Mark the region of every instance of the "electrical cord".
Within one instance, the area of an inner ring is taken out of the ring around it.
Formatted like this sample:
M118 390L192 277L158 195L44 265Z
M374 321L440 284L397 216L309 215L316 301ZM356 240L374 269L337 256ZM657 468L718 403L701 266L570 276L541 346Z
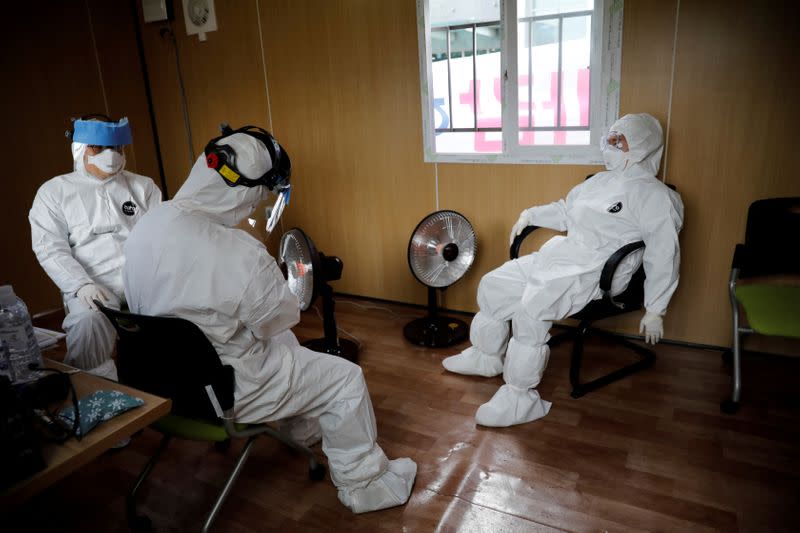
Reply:
M420 315L402 314L396 312L390 308L382 306L374 305L369 305L361 304L351 300L343 299L337 299L337 304L349 304L358 308L365 310L379 310L387 312L397 319L415 319L420 317Z
M360 350L362 346L362 343L359 338L354 335L337 324L337 330L343 333L352 339L357 345ZM324 322L324 319L318 305L314 305L313 308L320 320Z
M180 90L183 115L184 119L184 124L187 136L190 168L194 164L195 160L193 145L193 138L189 118L189 113L181 66L177 41L170 22L169 26L161 28L160 33L161 37L169 36L171 42L174 50L176 71Z

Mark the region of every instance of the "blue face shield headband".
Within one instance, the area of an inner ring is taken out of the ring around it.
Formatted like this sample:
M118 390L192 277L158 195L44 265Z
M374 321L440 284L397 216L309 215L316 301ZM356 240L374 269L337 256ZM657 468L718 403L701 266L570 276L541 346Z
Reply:
M87 120L79 119L74 121L73 126L72 141L89 145L104 146L122 146L132 144L132 134L127 118L123 118L116 122L105 122L94 120Z

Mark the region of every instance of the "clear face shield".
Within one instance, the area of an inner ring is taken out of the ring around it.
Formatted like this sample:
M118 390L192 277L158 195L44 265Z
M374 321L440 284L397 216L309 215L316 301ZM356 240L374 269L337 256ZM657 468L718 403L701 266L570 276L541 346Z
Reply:
M276 198L275 203L271 206L266 208L265 213L267 218L266 231L270 234L276 226L285 208L290 203L291 189L291 184L287 183L286 185L276 186L275 191L276 193Z

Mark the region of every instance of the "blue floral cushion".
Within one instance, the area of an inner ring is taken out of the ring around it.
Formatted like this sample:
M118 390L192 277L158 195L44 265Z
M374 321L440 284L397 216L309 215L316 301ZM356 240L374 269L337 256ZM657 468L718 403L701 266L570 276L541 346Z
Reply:
M144 400L115 390L100 390L78 400L79 418L79 426L77 430L78 435L84 436L102 422L110 419L133 408L144 405ZM74 407L71 405L62 409L59 414L64 421L71 425L74 420Z

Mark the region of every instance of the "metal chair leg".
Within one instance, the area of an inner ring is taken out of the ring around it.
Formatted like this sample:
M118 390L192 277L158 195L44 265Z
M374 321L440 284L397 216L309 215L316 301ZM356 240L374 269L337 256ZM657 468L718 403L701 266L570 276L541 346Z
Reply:
M735 295L736 279L738 275L738 270L733 268L729 281L729 297L732 308L733 342L732 356L733 370L733 380L731 398L723 400L720 405L721 412L728 414L734 414L738 411L741 394L741 337L739 305Z
M145 515L136 514L136 497L140 488L167 447L171 439L170 435L164 435L155 453L152 455L139 475L133 487L126 498L126 513L129 526L132 532L143 532L152 530L152 526L149 518Z
M231 490L243 467L248 457L256 438L255 436L249 438L243 449L240 453L233 469L215 502L203 525L202 532L205 533L209 530L212 524L219 512L224 502Z
M325 466L318 462L316 454L308 447L297 443L288 436L267 425L260 425L259 426L241 430L237 429L233 421L233 413L232 410L224 420L225 428L229 435L241 438L248 438L253 436L265 434L279 441L293 449L307 456L309 463L309 477L313 480L319 480L323 478L326 471Z
M579 333L575 340L570 370L570 381L573 389L570 395L574 398L578 398L590 392L651 366L655 360L655 352L612 333L594 329L587 323L582 322L579 328ZM580 375L584 345L584 338L591 335L609 338L616 342L633 351L639 356L640 360L609 373L605 375L584 383L580 382Z
M571 396L576 399L584 395L585 391L580 381L580 374L584 344L584 339L589 327L587 323L581 322L578 328L578 331L574 339L569 373L570 381L572 388Z
M726 414L733 414L737 413L740 407L741 389L741 334L738 329L735 329L732 354L733 378L732 376L733 383L731 397L730 399L725 399L721 402L720 407L721 411Z

